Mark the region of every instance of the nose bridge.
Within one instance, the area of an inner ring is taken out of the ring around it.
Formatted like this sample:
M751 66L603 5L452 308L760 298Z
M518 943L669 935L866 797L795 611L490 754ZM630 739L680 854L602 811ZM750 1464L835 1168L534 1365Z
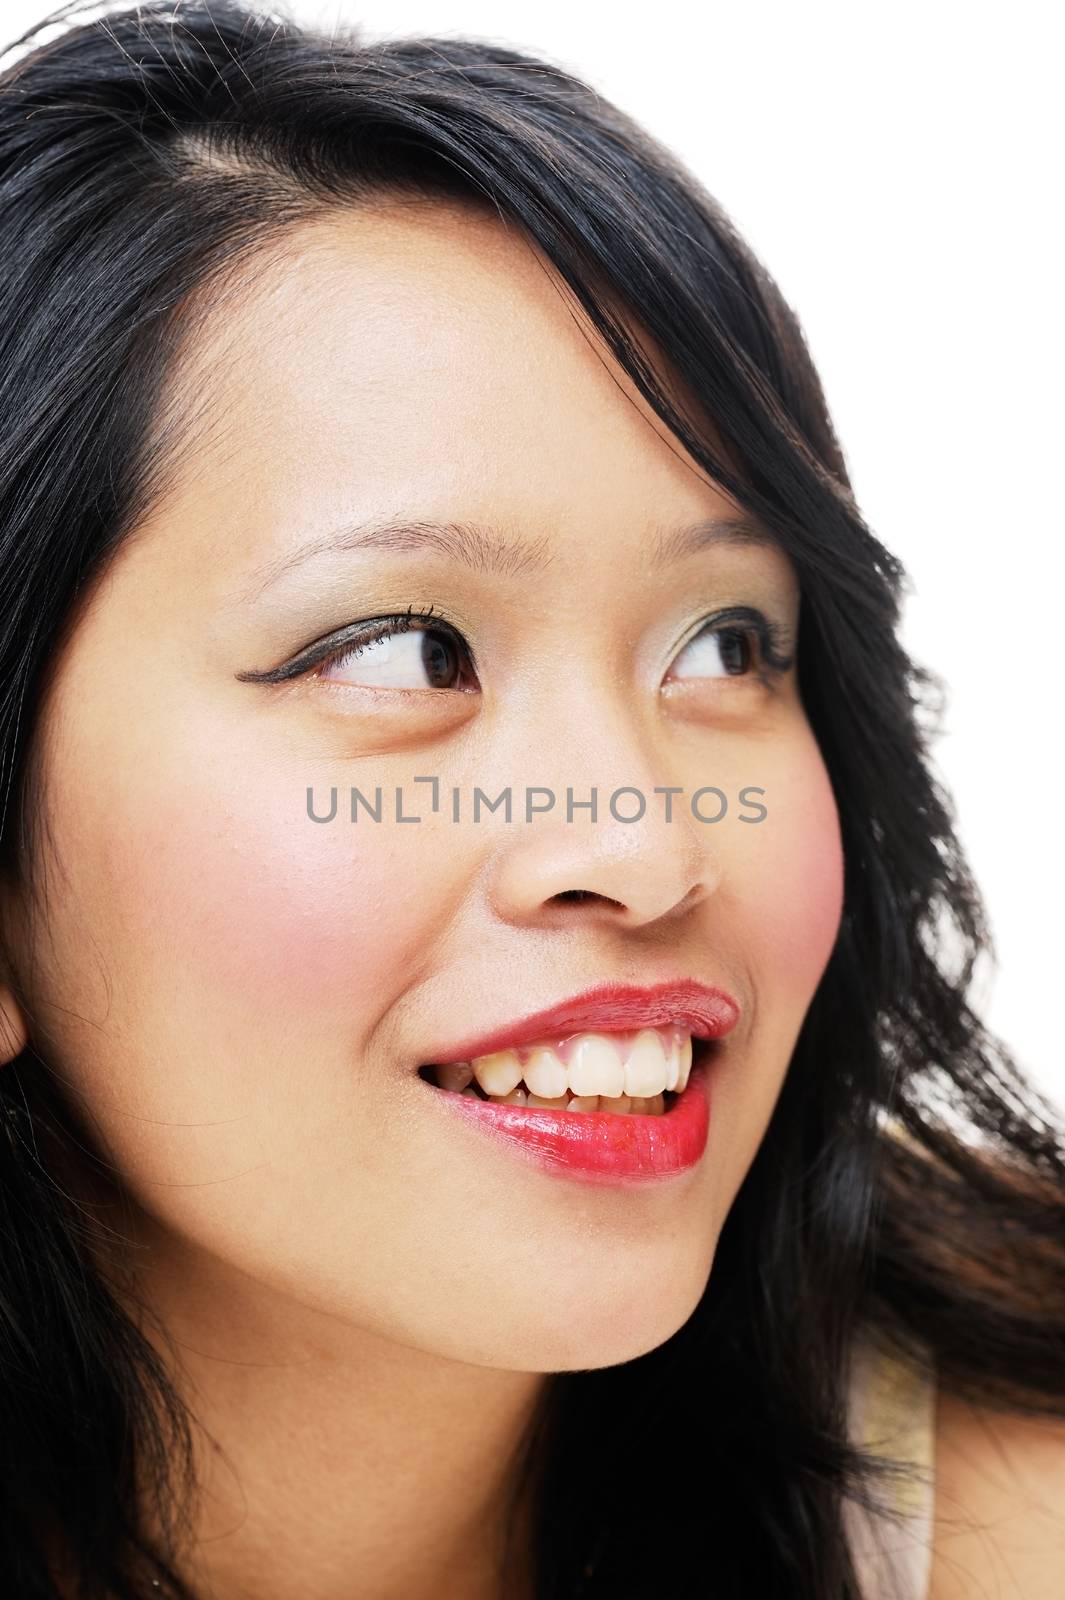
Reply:
M555 897L576 891L613 903L614 913L631 922L653 920L712 891L718 879L717 853L710 828L692 818L689 795L663 738L656 737L652 719L627 706L616 684L603 687L585 676L576 695L572 677L556 696L538 699L535 718L515 720L509 745L514 821L499 834L490 878L498 912L511 918L532 915Z

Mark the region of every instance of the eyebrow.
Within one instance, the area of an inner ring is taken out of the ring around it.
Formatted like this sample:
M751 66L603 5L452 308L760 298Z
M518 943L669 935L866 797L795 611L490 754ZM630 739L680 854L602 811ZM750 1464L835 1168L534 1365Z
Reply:
M554 561L546 538L520 539L504 534L501 529L471 521L445 521L388 517L345 525L255 570L252 585L239 595L243 603L257 597L283 575L320 554L379 549L390 553L432 549L475 570L512 574L543 570ZM652 570L717 546L776 546L780 542L762 521L749 512L711 517L652 533L650 563Z

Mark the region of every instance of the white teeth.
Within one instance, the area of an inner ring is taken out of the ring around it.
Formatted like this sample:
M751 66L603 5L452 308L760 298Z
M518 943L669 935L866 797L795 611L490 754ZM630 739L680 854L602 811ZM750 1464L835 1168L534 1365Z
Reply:
M678 1049L678 1059L679 1067L677 1081L675 1087L678 1092L686 1088L689 1080L693 1058L693 1046L690 1034L684 1034L680 1041Z
M587 1034L579 1039L569 1061L568 1080L573 1092L581 1097L595 1095L616 1098L625 1092L625 1074L621 1057L615 1045L601 1035Z
M639 1110L638 1102L650 1101L668 1091L681 1092L687 1085L692 1063L692 1036L679 1026L672 1029L647 1028L613 1037L592 1032L568 1037L556 1049L547 1044L492 1052L468 1062L451 1063L437 1068L437 1081L442 1087L465 1092L474 1079L486 1096L498 1100L508 1100L516 1090L528 1091L528 1101L511 1102L537 1104L565 1102L569 1094L582 1101L610 1100L612 1110L620 1099L633 1102L632 1109Z
M536 1049L524 1066L524 1080L530 1093L543 1098L557 1098L566 1094L570 1086L570 1074L565 1064L551 1049Z
M505 1096L522 1081L524 1070L523 1065L517 1053L511 1049L476 1058L472 1066L472 1071L485 1093L494 1096Z
M602 1111L618 1114L658 1116L664 1114L664 1097L661 1093L654 1097L633 1099L623 1096L611 1099L594 1096L578 1096L542 1097L527 1093L524 1089L518 1088L501 1097L488 1097L489 1103L522 1105L528 1108L543 1108L581 1113ZM473 1087L463 1090L464 1094L477 1096Z
M666 1053L666 1076L665 1089L671 1091L676 1090L679 1070L679 1063L675 1035Z
M637 1034L624 1069L624 1091L632 1097L649 1097L663 1091L667 1085L667 1057L661 1033L652 1029L646 1029Z

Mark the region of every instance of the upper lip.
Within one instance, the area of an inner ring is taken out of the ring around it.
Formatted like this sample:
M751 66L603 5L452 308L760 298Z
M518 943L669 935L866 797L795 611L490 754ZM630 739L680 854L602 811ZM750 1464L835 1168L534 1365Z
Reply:
M466 1061L498 1051L582 1031L625 1031L679 1024L688 1029L694 1038L713 1039L728 1033L739 1019L740 1005L726 990L688 979L645 986L610 983L583 992L557 1004L494 1028L491 1032L448 1047L429 1058L433 1066Z

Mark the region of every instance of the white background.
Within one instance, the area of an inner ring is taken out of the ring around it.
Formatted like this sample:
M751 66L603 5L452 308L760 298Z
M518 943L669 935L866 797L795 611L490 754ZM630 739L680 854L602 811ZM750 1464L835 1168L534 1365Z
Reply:
M936 762L955 798L960 835L988 904L1000 961L975 991L981 1010L1042 1088L1065 1106L1065 1058L1056 1000L1065 983L1059 926L1065 889L1060 815L1062 630L1061 404L1063 252L1058 14L1051 3L830 3L781 4L664 0L648 5L552 3L548 0L331 0L288 0L284 14L325 27L356 22L368 38L411 33L467 34L524 47L575 70L680 154L727 210L777 280L803 324L866 519L912 575L903 636L913 655L943 675L950 695ZM3 42L46 13L47 6L8 0L1 13Z

